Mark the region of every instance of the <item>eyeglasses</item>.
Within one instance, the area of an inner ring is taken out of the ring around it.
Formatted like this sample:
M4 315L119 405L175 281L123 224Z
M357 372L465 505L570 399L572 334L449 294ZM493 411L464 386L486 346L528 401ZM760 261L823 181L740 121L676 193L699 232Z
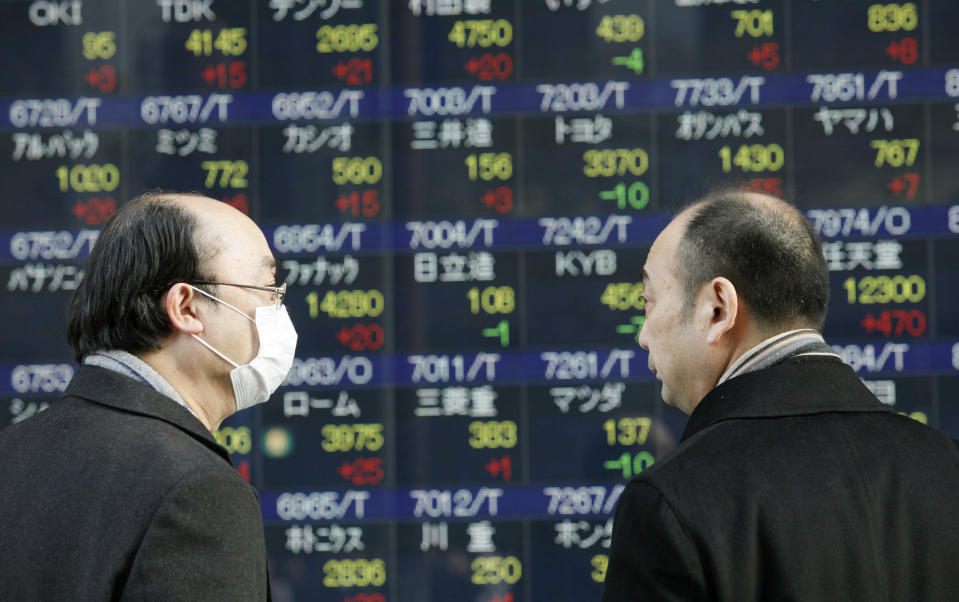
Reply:
M283 305L287 289L287 283L285 282L279 286L270 286L254 285L231 283L212 281L199 280L190 282L189 284L201 284L212 285L231 286L251 289L265 291L272 293L271 300L277 309Z

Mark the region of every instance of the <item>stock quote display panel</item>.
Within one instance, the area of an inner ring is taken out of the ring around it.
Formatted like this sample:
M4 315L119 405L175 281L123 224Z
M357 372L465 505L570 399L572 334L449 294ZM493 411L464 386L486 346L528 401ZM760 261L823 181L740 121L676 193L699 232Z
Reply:
M76 370L63 340L64 310L102 225L124 201L153 188L200 191L244 211L262 225L290 290L287 303L300 335L295 366L271 402L232 418L215 433L245 477L260 490L275 599L356 602L469 599L487 602L598 598L604 580L613 509L626 481L675 447L686 418L663 404L636 337L645 319L640 271L653 238L681 206L712 187L730 184L787 197L803 209L823 239L832 296L825 337L885 404L957 437L959 428L959 305L959 46L953 33L959 11L954 2L619 0L316 0L101 2L0 0L0 177L7 183L0 239L5 342L0 350L0 426L28 419L54 402Z

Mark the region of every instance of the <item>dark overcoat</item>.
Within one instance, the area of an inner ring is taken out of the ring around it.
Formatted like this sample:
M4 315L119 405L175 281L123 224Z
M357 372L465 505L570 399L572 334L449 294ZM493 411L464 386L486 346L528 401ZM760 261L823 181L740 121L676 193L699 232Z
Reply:
M787 600L800 601L959 601L959 452L950 437L899 414L879 402L848 367L835 358L794 356L779 365L733 378L712 390L694 410L678 447L629 483L617 504L604 596L605 601L667 600L674 601L721 600L735 602Z
M82 365L60 399L38 415L0 431L0 600L267 600L269 587L262 520L256 492L234 469L226 451L188 410L145 384L103 368Z

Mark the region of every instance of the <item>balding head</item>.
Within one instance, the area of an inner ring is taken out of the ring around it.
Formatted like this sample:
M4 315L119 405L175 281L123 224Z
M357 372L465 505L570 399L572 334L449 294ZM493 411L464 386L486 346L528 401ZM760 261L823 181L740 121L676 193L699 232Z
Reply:
M825 318L829 296L828 273L818 237L806 218L793 206L777 198L761 194L732 190L710 195L684 210L675 220L682 233L676 248L676 255L688 302L703 283L720 276L730 280L760 328L776 330L786 327L821 328Z
M248 217L221 202L198 195L155 192L143 195L124 205L103 229L87 263L85 275L74 295L68 313L68 340L78 361L86 354L101 349L120 349L134 354L158 348L171 328L160 299L171 283L213 280L221 257L231 245L239 245L235 231L249 232L252 227L262 240L262 234Z
M819 328L824 319L828 297L827 269L815 234L799 212L784 202L768 196L732 191L706 197L679 214L652 243L643 271L646 317L637 342L647 351L650 370L662 383L663 400L690 414L736 358L772 335L803 327Z
M196 216L198 226L194 235L198 246L210 251L204 268L218 279L225 282L248 281L260 284L272 282L272 275L275 270L275 262L268 244L261 230L247 215L224 203L210 198L187 195L181 195L171 200Z

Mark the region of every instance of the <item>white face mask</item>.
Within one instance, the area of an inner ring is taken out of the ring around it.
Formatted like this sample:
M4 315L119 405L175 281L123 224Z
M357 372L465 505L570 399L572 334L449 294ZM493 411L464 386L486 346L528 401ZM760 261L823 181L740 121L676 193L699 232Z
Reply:
M196 335L191 334L196 340L235 367L230 373L236 404L237 411L265 402L282 383L292 366L298 337L285 306L264 306L256 308L255 319L251 318L243 311L195 287L191 288L235 311L255 323L259 339L259 348L257 354L248 364L239 365Z

